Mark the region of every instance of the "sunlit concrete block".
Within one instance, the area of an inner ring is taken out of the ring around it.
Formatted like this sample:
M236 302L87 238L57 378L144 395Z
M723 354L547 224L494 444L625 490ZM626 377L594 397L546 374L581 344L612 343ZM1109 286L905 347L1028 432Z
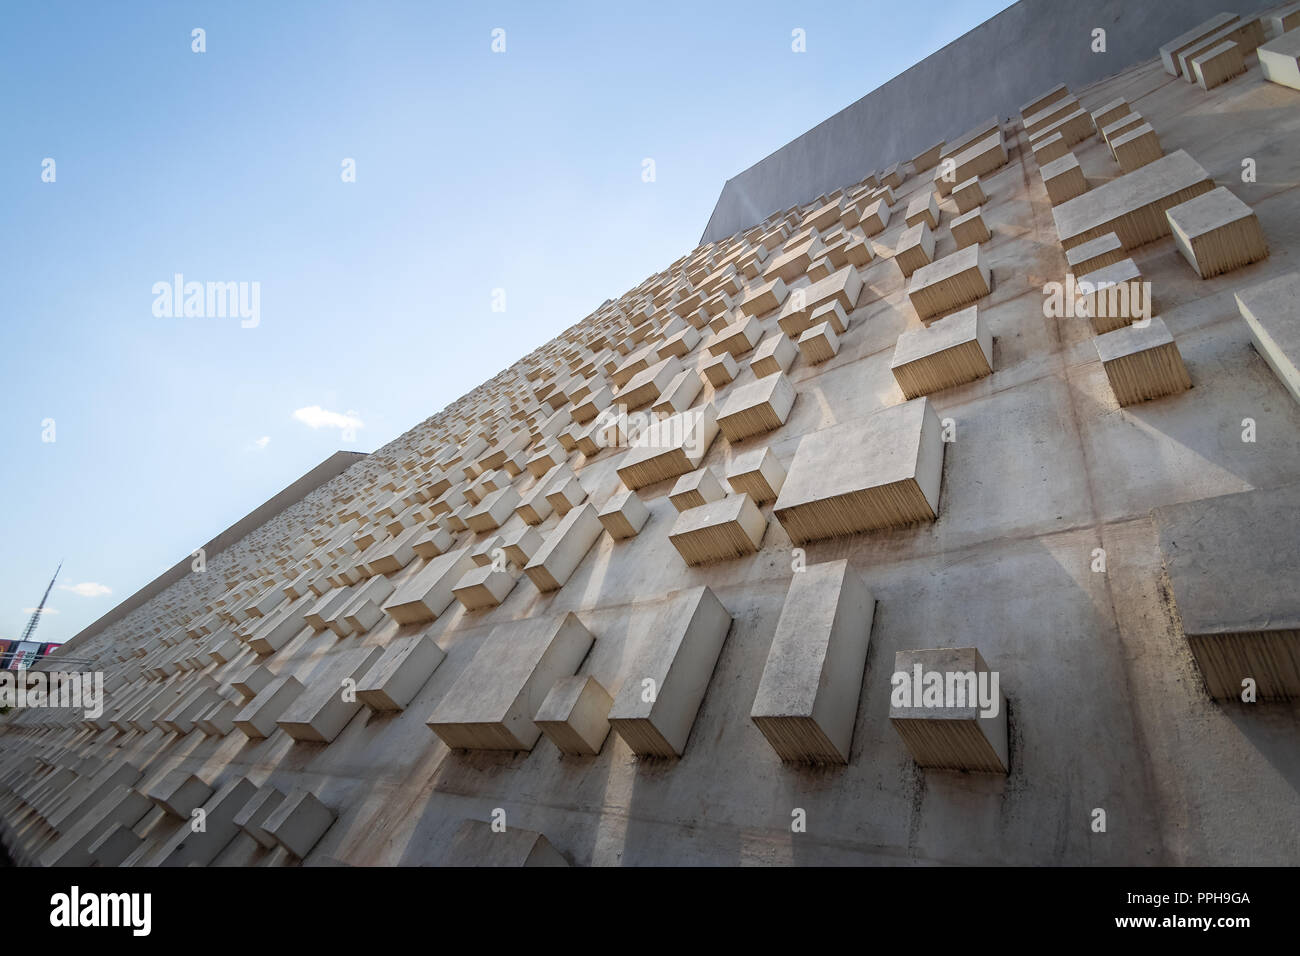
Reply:
M928 399L920 398L876 412L863 418L807 434L800 441L774 508L775 516L796 545L836 536L933 520L938 514L944 445L940 421Z
M193 810L203 805L214 792L212 787L195 775L186 770L175 770L168 773L147 790L146 795L155 805L174 818L188 821Z
M851 320L846 309L838 300L824 303L812 311L808 329L827 322L837 335L842 335L848 330Z
M1063 83L1055 86L1044 93L1040 94L1020 107L1020 113L1022 122L1038 113L1044 108L1055 102L1068 98L1070 94L1067 86Z
M1037 157L1042 151L1041 146L1049 140L1054 140L1059 136L1059 141L1067 150L1097 132L1090 113L1082 108L1077 101L1073 101L1064 113L1047 126L1030 136L1030 146Z
M1113 140L1111 144L1117 162L1124 173L1130 173L1161 158L1163 154L1157 135L1150 124L1144 123Z
M563 855L540 833L514 826L498 832L492 824L476 820L464 820L456 833L441 865L449 867L564 867L569 865Z
M711 468L705 467L679 477L669 495L670 503L680 512L722 499L727 494Z
M617 472L625 487L636 490L652 483L675 477L697 468L717 435L719 428L717 414L711 402L701 407L663 419L645 428L637 437L620 462ZM775 376L762 380L769 383L784 376Z
M496 529L506 522L520 502L520 496L513 486L508 485L485 497L481 502L466 515L465 521L469 529L477 533L482 533Z
M435 557L400 585L383 607L384 612L400 625L433 621L450 605L454 597L451 589L473 565L469 548L462 548Z
M898 189L903 184L905 177L901 168L901 164L896 162L892 164L888 167L880 174L879 181L882 186L892 189Z
M1008 157L1001 131L997 130L990 135L972 144L953 157L951 165L941 162L934 173L934 185L941 196L947 196L955 185L976 176L981 176L990 173L1006 164Z
M1240 49L1243 54L1252 52L1265 41L1265 30L1262 18L1255 16L1248 16L1235 23L1226 25L1199 39L1176 55L1182 78L1191 85L1197 82L1193 61L1226 41L1234 42Z
M756 377L760 378L788 371L798 354L797 347L784 334L774 333L763 340L755 350L750 362L750 366Z
M571 473L567 465L561 464L541 479L531 488L522 494L516 512L527 525L536 526L545 521L552 513L553 507L547 496L552 484Z
M1176 77L1182 75L1182 66L1179 59L1180 55L1192 46L1223 27L1240 21L1240 15L1229 13L1221 13L1159 47L1159 52L1165 71Z
M908 289L909 299L923 321L958 309L990 294L992 288L990 271L982 259L979 244L973 244L918 270L913 274Z
M591 756L599 753L610 730L608 715L614 701L603 686L593 677L587 675L561 678L552 687L536 712L533 722L562 753L577 756Z
M951 194L957 208L958 213L965 213L983 204L987 199L981 180L976 176L956 185L953 189ZM937 215L936 221L932 224L932 228L937 228Z
M236 815L256 793L256 787L243 776L226 781L203 805L203 826L200 830L189 826L182 827L168 837L160 847L150 855L147 865L166 867L207 866L239 832L234 820Z
M331 629L342 638L351 634L364 634L384 620L383 604L395 590L392 582L382 577L375 577L356 588L356 592L352 600L345 608L342 615L341 626L330 624Z
M1190 388L1192 384L1176 344L1162 319L1156 315L1146 326L1135 324L1098 336L1093 340L1116 398L1120 405L1129 405L1180 392Z
M464 609L469 612L497 606L502 603L518 582L518 573L492 564L473 568L464 575L453 590L454 596Z
M739 365L730 353L725 353L709 358L700 365L700 374L715 388L720 388L734 380L739 372Z
M526 526L522 528L516 528L502 537L501 547L507 560L519 568L523 568L541 547L544 539L534 526Z
M384 648L383 654L357 682L356 695L361 703L375 711L382 712L403 710L407 706L445 658L445 653L428 633L397 638Z
M550 485L546 496L556 514L563 516L586 500L588 496L587 490L575 474L570 473L561 476Z
M728 497L680 512L669 532L669 539L687 565L694 566L732 559L757 552L766 527L766 520L748 493Z
M340 616L343 610L352 599L355 592L351 587L340 587L332 590L323 595L306 611L304 618L307 624L317 631L325 629L330 621Z
M968 212L953 218L949 224L951 234L959 249L962 249L986 241L990 238L990 232L982 217L982 207L976 207Z
M273 680L275 675L266 666L259 664L254 664L239 673L237 677L231 681L231 687L235 690L246 700L252 699Z
M1243 47L1229 40L1215 46L1189 61L1197 83L1202 89L1208 91L1246 72Z
M898 339L890 369L906 399L912 399L976 380L992 373L992 335L974 305L932 323L927 327L904 332Z
M892 206L882 198L868 203L864 208L859 218L858 225L866 237L876 236L887 228L891 216Z
M795 338L813 323L813 316L819 311L839 304L841 313L851 312L856 305L862 289L862 281L855 268L847 267L808 286L793 290L782 307L778 320L778 326L788 336Z
M908 650L896 652L889 719L919 766L929 769L1006 774L1009 770L1009 754L1006 699L976 647L942 649Z
M303 685L290 674L277 677L246 704L244 708L235 719L235 726L251 739L265 738L276 729L276 722L289 706L303 692Z
M1033 143L1033 153L1036 163L1041 167L1057 160L1069 154L1069 145L1064 137L1059 133L1055 133Z
M639 372L621 389L614 396L614 401L630 410L634 410L658 401L664 392L681 370L681 363L675 358L669 357ZM757 319L748 321L757 324Z
M731 615L708 587L696 587L675 592L660 612L654 626L656 640L645 643L616 696L608 717L611 726L636 755L650 757L682 756L731 623Z
M1153 303L1146 301L1147 292L1142 275L1134 260L1127 258L1110 265L1078 277L1075 287L1079 295L1076 312L1089 318L1095 333L1099 335L1127 326L1136 319L1153 314Z
M278 843L294 856L300 859L305 857L320 840L332 825L336 817L336 813L307 790L295 790L289 794L267 818L262 826Z
M733 390L727 397L717 415L717 426L728 441L735 442L779 428L787 419L794 402L796 393L793 386L783 373L767 376Z
M1179 252L1204 280L1266 258L1270 252L1255 212L1226 187L1218 188L1167 210L1166 214Z
M603 505L598 513L598 517L607 532L617 541L634 536L639 533L649 517L649 510L633 490L624 489L617 492Z
M1236 292L1235 298L1239 311L1249 328L1256 350L1295 399L1300 403L1300 272L1292 272Z
M910 161L913 171L917 173L927 171L935 166L939 161L944 143L940 142L918 154Z
M830 322L823 322L806 330L798 337L798 349L808 364L818 364L833 358L839 351L840 341Z
M471 560L478 567L490 566L493 562L502 548L504 541L504 536L499 534L492 534L471 545Z
M785 281L780 278L775 278L760 285L746 289L737 308L740 315L755 317L762 316L779 307L785 299L788 293Z
M599 537L603 527L597 516L595 507L588 502L568 512L552 531L524 571L539 591L548 592L563 586Z
M696 371L688 368L680 371L651 408L655 413L666 416L686 411L693 405L702 388L702 379Z
M792 244L780 253L775 255L765 270L764 275L767 279L778 278L788 284L803 276L815 260L820 257L823 247L818 237L813 235L796 244Z
M359 647L338 654L328 661L322 672L313 673L303 692L297 696L275 723L296 741L332 742L361 708L360 700L344 699L345 682L350 682L353 688L383 654L383 647Z
M542 732L533 721L539 706L557 681L574 674L591 647L594 637L571 611L559 617L537 617L500 624L492 630L429 717L428 726L449 747L456 749L530 751Z
M735 457L727 464L726 477L731 488L736 495L747 494L758 504L775 500L786 477L786 471L769 448L764 447L747 451Z
M234 729L234 719L243 707L227 699L221 699L195 718L194 726L207 736L216 737L224 737Z
M1282 34L1293 30L1300 26L1300 3L1292 3L1285 7L1273 11L1269 17L1273 34Z
M435 525L427 525L420 528L417 534L411 539L411 547L416 556L427 560L442 554L451 549L453 542L452 536L442 527Z
M265 823L271 814L284 802L285 794L277 788L268 784L258 789L245 803L234 816L234 825L251 837L261 846L266 849L273 849L278 845L274 837L265 830Z
M575 423L583 424L591 420L614 401L614 394L608 386L603 385L598 388L589 392L579 401L574 403L570 411L571 418ZM685 331L694 333L689 328Z
M935 237L928 224L921 222L905 230L899 237L895 251L894 260L904 277L909 277L920 268L932 262L934 258Z
M117 786L76 818L56 840L39 854L39 865L44 867L63 866L89 866L93 859L89 849L100 837L115 826L134 827L154 806L145 796L129 786Z
M1022 125L1027 135L1032 138L1053 127L1061 120L1075 111L1079 108L1078 100L1070 94L1046 104L1031 115L1025 116L1022 121Z
M1103 140L1107 145L1113 157L1115 141L1132 131L1146 124L1145 118L1136 111L1132 111L1115 119L1102 128L1101 133Z
M1060 158L1042 166L1040 170L1048 195L1050 203L1054 206L1074 198L1087 191L1088 184L1077 159L1073 153L1067 153Z
M1131 112L1131 106L1125 98L1118 98L1093 111L1091 115L1094 127L1100 135L1106 126L1127 115Z
M1130 250L1169 234L1170 230L1165 211L1214 188L1214 184L1208 173L1184 151L1178 150L1119 178L1090 189L1087 193L1053 208L1052 213L1063 248L1067 250L1112 232L1116 234L1125 248Z
M908 226L913 226L924 221L932 230L938 228L939 218L938 195L930 189L915 196L908 204L905 215L905 220Z
M1113 232L1074 247L1066 253L1070 273L1076 276L1085 275L1128 258L1121 242Z
M716 356L727 352L737 359L752 350L758 343L762 334L761 323L752 315L736 321L713 336L706 345L707 352Z
M822 764L848 764L876 600L844 559L810 566L794 575L778 620L750 716L783 761Z

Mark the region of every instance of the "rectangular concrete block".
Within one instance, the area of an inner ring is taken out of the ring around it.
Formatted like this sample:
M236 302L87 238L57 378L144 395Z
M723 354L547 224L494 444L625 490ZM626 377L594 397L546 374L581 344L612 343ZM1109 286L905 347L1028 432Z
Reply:
M1123 173L1130 173L1162 157L1163 153L1158 137L1151 125L1145 122L1111 141L1112 151Z
M599 753L610 730L608 715L614 700L595 678L588 675L562 678L555 683L539 707L533 722L563 754L578 756L591 756Z
M1148 291L1136 262L1129 257L1078 277L1076 287L1079 296L1076 308L1078 314L1088 317L1096 334L1100 335L1126 326L1135 320L1153 314L1154 304L1147 301Z
M354 699L344 699L344 681L351 681L353 689L385 651L382 647L372 646L351 649L332 656L321 671L312 674L302 693L298 694L275 724L296 741L327 743L333 741L361 708L361 701Z
M905 220L908 226L913 226L924 221L932 230L938 227L940 214L937 194L930 189L917 194L909 203L905 213ZM979 178L975 177L977 183Z
M276 721L303 691L303 686L293 675L281 675L273 680L250 701L235 719L235 726L251 739L267 738L276 728Z
M866 237L877 235L887 228L891 216L892 206L882 198L867 203L864 207L859 218L858 225Z
M1126 249L1131 250L1169 234L1170 228L1164 214L1166 210L1214 188L1214 184L1208 173L1183 150L1178 150L1119 178L1100 185L1081 196L1053 208L1053 216L1062 245L1066 250L1114 231Z
M1162 319L1157 315L1146 325L1135 324L1098 336L1093 340L1114 394L1120 405L1125 406L1180 392L1190 388L1192 384L1176 344Z
M760 378L785 372L790 368L798 354L797 346L784 334L775 332L759 343L750 360L750 366L756 377Z
M256 787L244 777L237 777L222 785L203 805L203 828L197 830L189 826L183 826L165 840L163 844L149 856L148 865L166 867L207 866L240 831L233 821L237 813L256 794Z
M662 416L666 416L686 411L693 405L702 388L702 381L699 374L694 369L688 368L680 371L652 407L653 411Z
M928 399L919 398L855 420L805 435L800 441L774 508L775 516L796 545L837 536L931 520L937 516L944 450L939 419Z
M1239 312L1248 325L1256 350L1295 399L1300 403L1300 272L1292 272L1252 286L1235 293L1235 298Z
M734 380L739 372L739 365L729 352L705 359L700 366L700 375L715 388L720 388Z
M897 691L891 695L890 720L919 766L929 769L1006 774L1010 770L1006 703L999 680L995 686L990 670L975 647L944 649L906 650L896 652L892 683ZM982 708L981 686L989 707ZM900 698L902 690L908 691L905 703Z
M470 530L480 534L496 529L506 522L520 502L520 496L513 486L507 485L484 497L465 517L465 522Z
M904 332L898 339L891 365L891 370L905 398L912 399L981 378L992 373L992 336L975 305L921 328Z
M186 770L175 770L168 773L147 790L146 796L158 807L174 818L188 821L193 810L203 805L213 793L213 788L196 775Z
M305 858L333 824L336 817L335 812L324 804L311 792L304 790L294 790L283 800L267 818L263 826L267 833L274 837L277 843L298 859Z
M951 169L943 162L935 169L934 184L941 196L947 196L955 185L976 176L985 176L1006 164L1008 156L1000 129L972 144L961 152L952 157L953 163Z
M848 764L876 600L844 559L810 566L793 576L777 625L751 711L751 718L783 761L836 764Z
M956 205L958 213L965 213L985 203L987 199L980 177L976 176L954 186L951 195ZM938 226L936 222L932 228Z
M677 517L669 533L669 539L688 566L695 566L728 560L757 552L766 527L766 520L749 494L738 494L682 511Z
M377 712L401 711L407 706L445 658L445 653L428 633L397 638L385 647L382 655L368 671L357 681L356 696L361 703Z
M1220 43L1197 56L1189 61L1197 83L1201 88L1207 92L1246 72L1243 47L1229 40Z
M273 849L278 845L274 837L267 832L264 825L270 814L282 804L285 797L284 793L277 788L268 784L260 787L236 813L234 819L235 825L265 849Z
M616 540L621 540L637 535L648 519L649 511L636 493L628 489L623 489L614 493L606 503L602 506L597 515L603 527Z
M776 278L746 290L736 310L743 316L760 317L779 307L785 299L788 292L785 281L780 278Z
M798 347L806 362L810 364L819 364L832 358L838 353L841 341L828 320L808 329L799 336Z
M739 358L752 350L759 342L762 332L761 325L757 318L751 315L733 322L711 337L705 347L710 354L716 356L727 353L734 358Z
M603 527L592 504L586 503L568 513L546 538L542 547L523 570L539 591L546 592L558 589L564 585L601 534Z
M1264 41L1264 21L1259 16L1248 16L1235 23L1226 25L1215 31L1201 38L1176 55L1183 79L1190 84L1198 82L1194 67L1194 60L1226 41L1234 42L1244 53L1252 52Z
M698 587L675 592L659 611L652 632L660 638L645 645L616 696L608 718L614 730L636 755L646 757L680 757L684 750L731 623L731 615L708 587Z
M679 513L724 498L727 493L711 468L705 467L679 477L669 494L670 502Z
M476 820L464 820L457 831L441 865L449 867L564 867L569 865L566 859L541 833L510 825L504 832L498 832L491 824Z
M625 386L615 393L614 401L631 411L657 402L681 370L681 365L677 358L671 356L659 361L634 375ZM751 318L748 322L758 322Z
M905 279L921 268L934 260L935 238L930 226L923 221L907 228L899 237L895 250L894 261Z
M982 207L976 207L969 211L952 219L949 224L950 232L959 249L983 242L988 241L992 236L982 216Z
M919 317L925 321L956 310L990 294L992 287L990 270L981 257L980 246L975 244L963 248L916 271L908 286L908 296Z
M556 617L536 617L495 626L427 720L429 727L447 746L455 749L531 751L541 731L532 720L553 686L561 679L573 675L589 650L595 638L572 612Z
M63 866L88 866L92 863L91 847L114 826L134 827L154 806L145 796L129 786L117 786L76 819L39 857L39 864L44 867Z
M474 564L467 547L436 556L399 586L382 609L400 625L434 621L454 600L452 589Z
M1158 48L1165 71L1174 76L1180 76L1183 71L1178 60L1179 55L1198 41L1227 25L1240 21L1240 16L1232 13L1220 13Z
M546 494L546 498L551 505L554 512L561 517L588 499L588 491L576 474L569 472L560 475L551 483Z
M1121 261L1128 257L1117 235L1109 233L1098 238L1069 249L1066 254L1070 273L1081 276Z
M716 425L729 442L735 442L779 428L787 419L794 402L796 394L793 386L784 374L774 374L737 388L729 393L717 414Z
M1118 98L1093 111L1092 116L1093 123L1099 134L1109 124L1131 112L1131 106L1125 98Z
M1063 157L1043 165L1040 169L1050 202L1054 206L1082 195L1089 187L1077 159L1073 153L1066 153Z
M617 472L625 487L635 490L656 482L675 477L697 468L719 431L716 410L710 404L656 422L641 432L621 460ZM768 377L767 382L784 377Z
M775 500L786 477L785 470L769 447L751 449L736 456L727 465L726 478L734 494L748 494L758 504Z
M1166 215L1179 252L1202 279L1211 278L1268 257L1268 245L1254 211L1226 187L1219 187L1167 210Z

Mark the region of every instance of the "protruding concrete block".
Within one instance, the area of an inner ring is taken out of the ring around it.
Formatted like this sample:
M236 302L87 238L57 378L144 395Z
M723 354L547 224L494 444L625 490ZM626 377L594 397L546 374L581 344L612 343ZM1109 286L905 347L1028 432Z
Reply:
M660 420L643 430L623 457L617 469L618 475L628 489L635 490L658 481L676 477L698 467L720 429L713 405L709 403L701 407ZM784 376L765 378L769 383Z
M894 260L905 279L921 268L934 260L935 238L928 224L921 222L908 228L900 235L895 250Z
M624 488L612 495L598 513L598 517L607 532L617 541L634 536L639 532L649 518L649 510L634 491Z
M726 560L757 552L766 527L766 520L748 494L739 494L683 511L677 517L669 533L669 539L687 565L694 566Z
M467 547L436 556L399 586L382 609L400 625L434 621L450 604L454 598L453 589L466 572L474 565Z
M724 498L726 493L716 476L710 468L706 467L680 476L670 492L669 497L670 501L679 513Z
M282 846L294 856L300 859L305 858L333 824L337 814L307 790L295 790L266 818L263 828Z
M275 787L268 784L260 788L256 792L235 815L234 820L235 825L251 837L265 849L273 849L278 845L274 837L264 829L267 818L284 802L284 793Z
M705 360L700 367L700 374L715 388L720 388L734 380L739 372L739 365L730 353L724 353Z
M948 195L956 184L964 182L973 177L990 173L1006 164L1008 156L1000 129L962 150L951 158L951 164L942 161L934 173L934 184L941 197Z
M1153 128L1148 123L1144 123L1116 138L1111 141L1112 151L1123 173L1130 173L1161 158L1163 153L1158 137Z
M737 442L751 436L771 431L784 424L794 403L796 392L785 374L774 374L737 388L730 392L717 415L717 426L729 442Z
M1082 276L1124 260L1127 255L1118 237L1112 232L1098 238L1074 247L1066 252L1070 273L1076 276Z
M928 398L919 398L852 421L809 434L801 439L774 508L774 514L796 545L835 536L935 519L938 513L943 454L942 427Z
M569 473L558 477L549 487L546 496L556 514L563 516L586 500L588 496L587 490L575 474Z
M569 755L586 756L598 754L610 729L608 715L614 700L595 678L588 675L562 678L554 684L540 706L534 718L534 723L561 752Z
M877 235L886 229L891 216L892 209L890 204L882 198L871 202L864 207L859 219L858 225L867 237Z
M234 820L236 815L256 793L256 787L243 776L226 781L203 805L203 829L186 826L179 828L150 856L149 865L166 867L207 866L239 832Z
M518 571L491 563L468 570L453 589L454 596L466 611L470 612L500 605L514 588L519 580Z
M908 287L908 296L919 317L924 321L952 312L989 294L992 290L991 273L981 256L979 244L968 246L916 271Z
M785 282L780 278L775 278L763 284L748 289L742 297L737 310L743 316L762 316L780 306L788 293Z
M538 617L504 623L493 629L450 689L437 704L427 724L451 748L524 751L531 750L541 732L532 719L556 681L573 675L591 647L594 637L572 612L556 617Z
M1073 153L1067 153L1060 158L1047 163L1040 168L1050 203L1055 206L1081 195L1087 191L1088 185L1077 159Z
M1192 46L1223 27L1240 21L1240 15L1231 13L1221 13L1159 47L1162 63L1166 72L1176 77L1182 75L1182 66L1179 60L1180 55Z
M940 214L937 194L931 190L926 190L917 194L908 204L905 215L905 220L908 226L914 226L924 221L932 230L938 227Z
M801 333L798 342L799 350L809 364L819 364L833 358L839 351L840 341L829 322L823 322Z
M682 369L652 408L655 413L665 416L686 411L693 405L702 388L702 381L699 374L693 369ZM728 354L723 358L731 358Z
M726 472L727 481L735 494L749 494L756 503L764 503L776 499L787 473L768 446L750 450L738 455L729 462Z
M523 528L517 528L502 537L501 547L507 560L519 568L523 568L540 549L544 542L542 535L531 525Z
M762 332L761 325L757 318L751 315L737 320L714 335L706 345L706 350L712 355L716 356L726 353L738 358L751 351L759 342Z
M991 234L982 217L982 207L975 207L969 211L954 218L950 221L949 226L952 237L959 249L990 240Z
M133 828L153 806L147 798L131 787L118 786L99 800L83 814L79 815L39 857L39 864L44 867L63 866L89 866L92 861L90 848L99 838L116 825Z
M1292 272L1237 292L1235 297L1239 311L1249 327L1256 350L1274 372L1296 401L1300 403L1300 272Z
M1204 280L1263 259L1269 255L1268 245L1254 211L1226 187L1218 188L1167 210L1166 215L1179 252Z
M568 512L547 537L542 547L523 570L540 592L546 592L558 589L564 585L600 535L603 527L592 504L586 503Z
M654 625L655 640L646 643L619 690L609 714L609 722L618 734L639 757L681 757L731 623L731 615L708 587L685 589L672 595Z
M88 852L93 862L102 867L118 867L129 857L140 850L142 839L131 827L116 822L88 847Z
M1093 340L1119 405L1129 405L1172 394L1191 388L1191 382L1176 344L1162 319L1158 316L1152 318L1147 326L1135 324L1097 337Z
M1213 47L1189 61L1197 83L1203 90L1208 91L1246 72L1243 48L1235 42L1228 40Z
M386 646L382 655L357 683L356 694L359 702L378 712L403 710L428 680L445 658L445 653L427 632L396 639Z
M997 674L992 673L975 647L947 649L907 650L896 652L891 698L890 719L919 766L931 769L1007 774L1009 767L1006 703Z
M848 764L876 600L844 559L810 566L792 578L751 711L751 718L784 762Z
M235 719L235 726L251 739L265 738L276 729L276 722L288 707L303 692L303 686L293 675L281 675L273 680L250 701Z
M750 366L756 377L760 378L785 372L790 368L798 354L795 344L783 334L777 332L770 335L759 344L750 361Z
M1080 276L1075 285L1080 297L1076 307L1078 313L1090 319L1094 332L1099 335L1127 326L1133 321L1152 314L1155 305L1147 300L1148 289L1134 259L1123 259L1113 264Z
M630 410L635 410L658 401L681 370L681 365L677 358L669 357L658 362L637 373L628 383L615 394L614 402ZM746 321L757 323L757 320L751 319Z
M1294 89L1300 90L1300 31L1292 29L1258 48L1257 53L1263 75L1270 82Z
M956 185L953 189L951 194L957 208L958 213L965 213L982 205L987 199L981 180L976 176ZM932 227L937 227L937 218Z
M150 788L146 795L155 805L174 818L188 821L193 810L203 805L213 792L213 788L195 775L186 770L175 770L168 773Z
M491 824L476 820L464 820L457 832L442 865L450 867L563 867L569 865L567 861L543 835L534 831L512 826L501 832L496 831Z
M465 518L465 522L470 529L476 533L482 533L496 529L506 522L520 502L520 496L513 486L507 485L482 499L478 506L471 509Z
M305 690L296 697L275 724L297 741L332 742L362 707L354 694L344 695L345 681L351 681L353 689L385 651L381 646L354 648L336 655L321 672L313 674Z
M992 373L992 336L982 319L975 305L921 328L904 332L898 339L890 369L906 399L912 399L981 378Z

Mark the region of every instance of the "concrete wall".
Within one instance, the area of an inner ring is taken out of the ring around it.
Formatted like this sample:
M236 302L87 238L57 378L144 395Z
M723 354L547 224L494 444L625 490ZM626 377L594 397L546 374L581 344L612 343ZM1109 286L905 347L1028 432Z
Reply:
M364 452L338 451L244 517L202 545L206 559L210 559L227 547L268 522L273 517L352 465L367 456ZM193 556L187 555L170 569L150 582L68 640L59 650L58 654L69 655L82 639L123 618L133 610L160 594L190 571Z
M1260 0L1021 0L726 182L700 241L715 241L754 225L773 212L808 201L825 192L856 182L894 162L905 161L938 141L954 139L988 116L1011 117L1028 100L1063 81L1074 89L1115 74L1134 64L1157 56L1160 45L1220 12L1260 12L1276 4ZM1107 31L1107 53L1091 52L1092 31L1099 26Z

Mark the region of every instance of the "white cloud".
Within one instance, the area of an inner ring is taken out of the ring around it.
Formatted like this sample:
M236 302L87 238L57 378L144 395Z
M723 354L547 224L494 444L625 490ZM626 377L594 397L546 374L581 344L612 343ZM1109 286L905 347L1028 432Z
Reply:
M269 436L263 436L255 440L254 444L260 449L264 449L268 445L271 440Z
M356 430L364 427L363 422L351 412L346 414L330 411L317 405L296 409L292 415L294 419L314 429L325 427Z
M112 593L112 589L105 585L94 582L83 582L73 585L57 585L58 589L72 592L80 596L89 598L104 596Z
M60 613L57 609L46 607L40 610L42 615L56 615ZM33 607L22 608L22 613L27 614L35 613L37 609Z

